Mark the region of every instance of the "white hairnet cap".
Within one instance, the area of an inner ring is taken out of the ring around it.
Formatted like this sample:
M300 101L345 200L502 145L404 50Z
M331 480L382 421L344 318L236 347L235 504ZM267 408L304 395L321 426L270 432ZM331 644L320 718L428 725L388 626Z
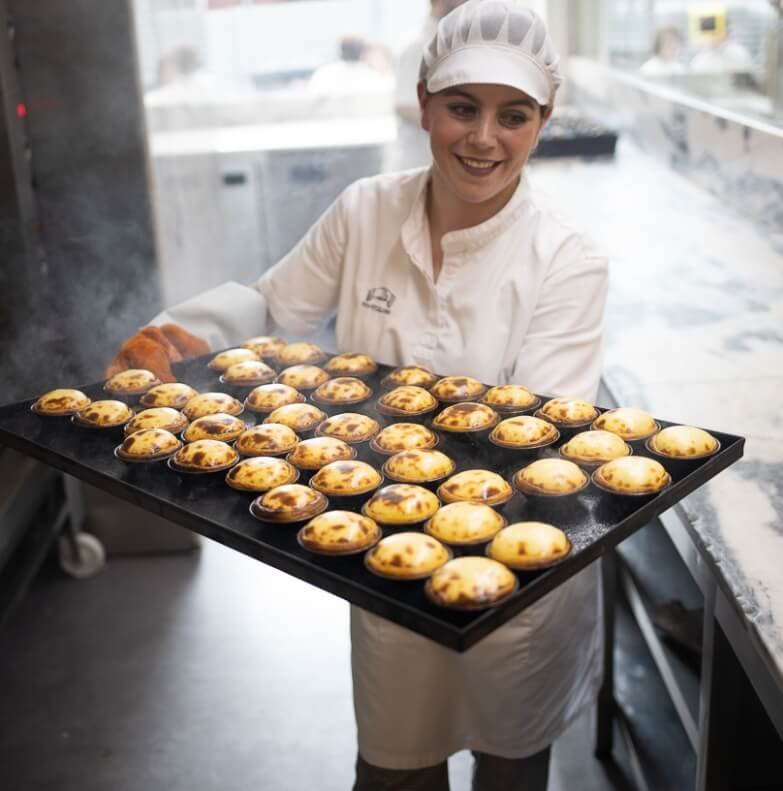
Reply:
M434 93L460 84L483 83L507 85L521 90L542 105L549 105L562 79L558 68L559 58L542 19L533 11L515 0L469 0L440 20L435 36L424 50L419 77L425 81L428 92Z

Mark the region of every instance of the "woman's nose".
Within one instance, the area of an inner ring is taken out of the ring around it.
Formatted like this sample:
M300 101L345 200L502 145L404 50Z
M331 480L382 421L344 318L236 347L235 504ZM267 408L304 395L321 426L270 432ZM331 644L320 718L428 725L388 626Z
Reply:
M493 118L488 115L486 116L479 116L468 133L468 142L478 147L486 148L490 147L494 144L496 135L495 122Z

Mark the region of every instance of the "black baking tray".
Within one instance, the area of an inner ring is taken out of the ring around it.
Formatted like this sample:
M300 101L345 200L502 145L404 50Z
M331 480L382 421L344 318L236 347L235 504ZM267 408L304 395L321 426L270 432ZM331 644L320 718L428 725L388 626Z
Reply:
M552 501L534 503L518 493L499 509L510 522L540 518L561 526L573 544L573 552L560 564L547 570L518 573L520 588L511 598L492 609L465 613L436 606L425 597L423 581L401 582L378 578L365 568L362 555L332 558L313 554L299 546L295 537L300 525L276 525L258 521L248 512L253 496L228 488L221 475L184 476L169 469L165 463L129 465L115 458L112 451L122 437L117 433L78 428L67 418L42 417L30 411L31 400L0 407L0 442L194 531L314 585L455 650L464 651L569 578L742 456L744 438L708 429L722 443L719 452L685 470L672 470L673 484L653 498L615 497L591 485L551 512ZM441 432L439 448L456 460L458 470L479 467L496 470L508 478L521 465L500 464L498 450L484 441L460 442ZM203 391L223 391L216 373L206 367L207 357L175 365L177 378ZM378 417L373 405L381 390L380 380L391 368L383 366L368 382L376 394L366 403L349 409ZM79 388L95 399L107 397L100 383ZM246 411L242 416L250 425L263 419ZM539 452L539 457L555 453L559 444ZM483 554L484 546L471 548L470 553ZM633 453L648 453L637 445ZM659 420L662 426L673 424Z

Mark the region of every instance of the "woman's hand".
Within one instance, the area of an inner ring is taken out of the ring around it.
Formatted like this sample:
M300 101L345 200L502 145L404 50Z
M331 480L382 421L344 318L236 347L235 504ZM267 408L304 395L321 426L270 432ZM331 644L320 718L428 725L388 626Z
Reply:
M175 378L170 367L171 363L208 353L211 349L205 341L175 324L165 324L159 327L149 326L142 329L124 342L117 354L107 367L105 373L107 378L130 368L141 368L153 371L163 382L174 382Z

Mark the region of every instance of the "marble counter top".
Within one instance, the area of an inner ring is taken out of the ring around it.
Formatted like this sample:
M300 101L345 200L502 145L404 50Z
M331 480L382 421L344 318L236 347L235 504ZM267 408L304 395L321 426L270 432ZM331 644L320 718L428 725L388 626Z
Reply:
M537 162L530 170L538 201L553 207L574 226L591 234L612 261L605 355L605 378L622 405L643 407L662 418L746 436L746 457L683 502L699 540L720 570L738 605L783 680L783 396L783 232L765 231L713 196L622 140L615 160Z

